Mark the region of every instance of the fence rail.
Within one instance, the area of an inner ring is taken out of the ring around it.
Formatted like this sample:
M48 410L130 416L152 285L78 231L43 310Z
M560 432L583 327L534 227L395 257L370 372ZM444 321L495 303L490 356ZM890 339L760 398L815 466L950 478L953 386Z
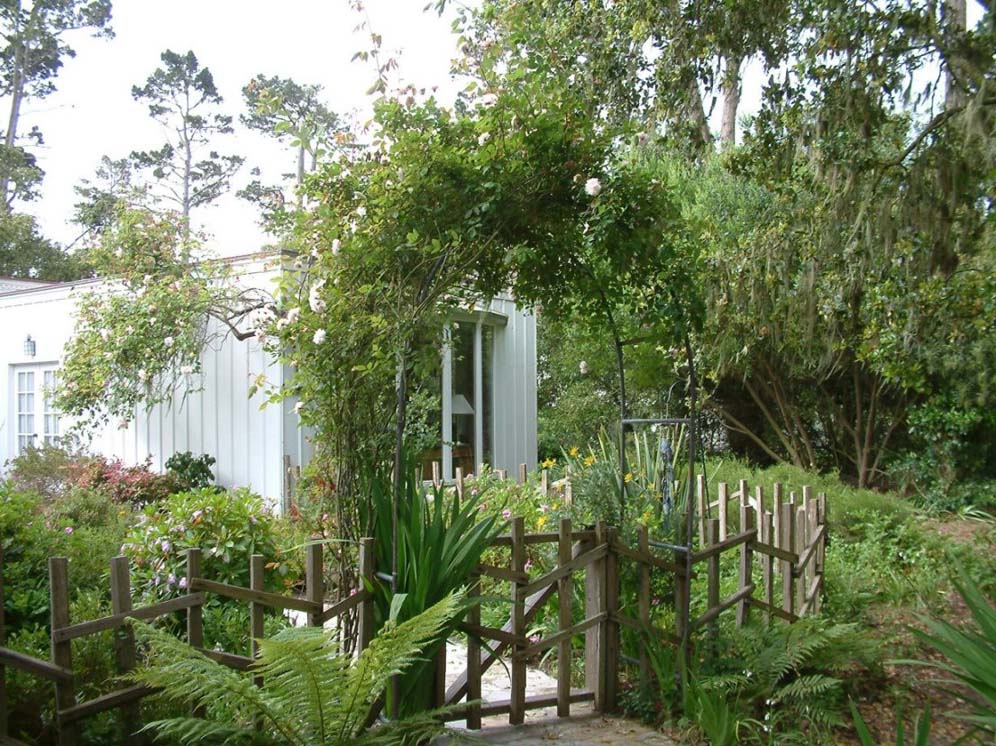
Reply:
M577 703L592 701L597 710L612 710L617 704L621 664L635 664L641 677L652 676L647 645L639 645L638 658L622 654L623 629L677 643L686 656L700 630L715 636L720 615L735 608L737 625L745 625L753 608L770 624L772 619L791 621L820 610L827 535L826 495L813 496L808 486L786 500L781 485L774 485L770 507L760 486L751 495L745 480L732 493L726 484L717 485L716 500L709 499L704 478L698 479L698 545L685 552L656 548L645 527L639 527L632 547L605 523L575 531L569 518L561 519L557 531L526 534L523 517L512 518L509 534L495 538L492 549L507 556L507 563L479 564L469 584L475 600L458 627L467 637L466 667L445 687L445 647L437 661L435 701L439 705L468 704L450 719L465 718L469 728L479 728L484 717L507 714L510 725L522 723L527 710L553 706L565 718ZM357 614L356 649L363 650L374 636L374 588L378 581L373 539L362 539L359 552L361 589L335 603L326 604L321 543L307 546L303 598L264 591L264 556L251 556L249 588L216 581L201 576L201 550L188 549L186 594L133 609L128 560L120 556L110 561L111 616L74 622L70 618L68 560L50 558L51 660L43 660L4 648L2 558L0 553L0 744L9 742L5 672L9 667L53 682L60 746L77 744L79 720L114 708L120 711L125 744L142 744L140 700L154 692L132 685L86 701L78 701L71 641L110 630L121 630L113 642L117 672L126 673L137 664L137 649L127 618L150 620L180 612L186 615L186 641L212 659L237 670L248 670L258 652L257 640L263 637L265 608L306 613L309 626L321 626L345 614ZM251 656L204 648L203 607L211 595L249 604ZM653 629L651 582L662 574L671 581L678 624L674 631ZM481 622L481 584L484 579L492 585L508 584L509 619L500 629ZM546 651L556 651L557 677L555 693L527 693L527 662ZM510 659L510 695L507 700L481 701L483 674L502 657ZM552 545L553 566L538 577L531 577L527 565L527 548ZM636 603L626 610L620 606L621 566L629 562L636 575ZM528 637L529 624L556 598L554 628L543 638ZM722 558L731 553L737 554L736 588L721 598ZM573 641L584 637L584 686L571 685ZM583 608L578 619L572 606L575 584L583 588ZM697 617L681 616L694 593ZM540 490L558 488L543 478Z

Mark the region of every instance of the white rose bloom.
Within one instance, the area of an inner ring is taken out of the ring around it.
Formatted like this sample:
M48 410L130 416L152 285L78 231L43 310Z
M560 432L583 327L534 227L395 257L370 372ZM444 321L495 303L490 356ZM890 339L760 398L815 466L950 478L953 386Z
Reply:
M147 378L147 373L145 369L143 368L138 371L138 376L141 381L145 381Z
M287 313L286 319L289 325L290 324L296 323L299 317L300 313L300 307L295 307L290 309Z
M594 197L598 196L602 190L602 182L597 178L589 178L585 184L585 191L589 196Z
M492 93L486 93L479 99L479 103L486 108L490 108L494 106L497 102L498 98L496 94Z
M181 374L188 375L193 373L194 369L192 365L187 364L181 366L180 369Z
M169 347L173 346L175 339L171 336L166 336L163 340L164 346Z
M304 402L298 401L294 406L294 413L298 415L299 415L304 406Z
M321 344L325 341L327 334L324 329L319 329L315 331L313 338L313 342L316 344Z
M262 329L258 329L255 333L255 337L257 341L261 344L265 343L267 339L266 331Z
M326 302L321 298L320 293L324 283L319 282L312 285L312 286L309 292L309 305L312 311L316 313L322 313L326 308Z
M489 132L484 132L479 135L478 142L479 146L484 146L490 140L491 136Z

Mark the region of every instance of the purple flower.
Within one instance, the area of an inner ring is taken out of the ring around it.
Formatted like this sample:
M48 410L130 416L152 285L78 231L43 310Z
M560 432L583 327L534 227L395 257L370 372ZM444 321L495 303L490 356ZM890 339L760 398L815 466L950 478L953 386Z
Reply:
M169 552L171 548L171 543L165 539L160 540L160 547L163 552Z
M502 514L503 518L508 519L512 518L512 511L509 509L503 509Z
M167 584L172 587L177 584L177 579L176 574L170 573L167 578Z
M530 571L533 565L533 563L531 559L525 563L524 569L526 572Z
M71 526L66 526L64 529L64 534L69 535L73 534L74 530L75 529Z
M186 589L188 586L188 582L186 577L181 577L178 582L178 588L181 589Z

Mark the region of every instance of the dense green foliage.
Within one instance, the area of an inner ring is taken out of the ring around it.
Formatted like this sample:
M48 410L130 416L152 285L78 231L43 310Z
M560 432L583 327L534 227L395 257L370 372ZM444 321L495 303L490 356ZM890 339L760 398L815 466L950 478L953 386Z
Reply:
M440 721L429 714L392 722L370 731L370 713L392 677L405 671L419 660L422 650L450 623L463 604L463 595L454 592L407 621L388 620L372 643L355 659L343 652L337 634L313 628L289 629L261 642L259 658L248 673L236 672L206 657L171 636L143 623L136 623L140 640L150 648L146 666L129 677L139 683L164 690L160 696L176 703L204 708L205 717L178 717L152 722L148 728L181 744L285 744L289 746L327 746L364 743L401 744L422 743L444 730ZM261 676L261 685L254 684L252 674Z

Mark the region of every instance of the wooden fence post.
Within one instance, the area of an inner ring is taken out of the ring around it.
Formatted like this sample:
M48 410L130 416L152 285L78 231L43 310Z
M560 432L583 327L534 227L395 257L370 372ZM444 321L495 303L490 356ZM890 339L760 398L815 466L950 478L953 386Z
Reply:
M650 565L640 561L638 565L638 620L644 632L650 631L651 592L651 578ZM639 659L641 682L644 686L650 685L651 677L651 665L646 643L641 643L639 647ZM642 525L637 528L637 548L640 553L646 555L650 555L649 532L646 526Z
M608 665L607 656L609 641L607 618L604 619L594 627L596 643L594 653L597 675L594 692L595 696L594 707L596 711L605 712L608 708ZM595 578L597 605L596 614L607 616L609 611L609 601L607 583L608 576L605 557L593 563L591 570ZM596 547L606 543L608 538L608 530L605 521L599 521L596 526Z
M528 468L526 463L520 463L518 469L518 484L525 484L527 480L528 472Z
M609 526L605 533L605 540L609 545L605 561L605 592L607 617L603 623L606 629L605 639L606 645L604 657L605 697L604 711L616 710L619 674L620 636L620 626L618 621L619 605L619 586L618 557L614 549L617 529Z
M558 648L557 681L557 713L559 717L566 717L570 715L571 674L572 662L571 650L572 644L570 638L560 641ZM563 631L569 628L572 622L572 577L569 573L558 582L558 631ZM570 518L561 518L559 523L558 544L558 566L564 566L572 560L572 545L571 541L572 525Z
M190 607L187 611L187 643L194 648L202 648L204 643L203 638L203 611L201 605ZM187 577L187 584L186 593L190 596L193 592L194 580L201 576L201 549L191 548L186 551Z
M526 646L525 598L520 598L519 589L524 583L512 581L512 633L516 639L512 657L510 705L509 723L513 725L518 725L524 723L526 678L526 663L523 653ZM511 533L512 544L511 551L511 569L517 573L525 573L526 552L524 521L523 516L517 516L512 520Z
M360 592L368 591L372 594L375 593L375 552L374 539L367 537L360 540L358 571L360 578ZM374 625L375 601L373 595L360 603L358 611L358 618L357 641L355 654L358 656L368 646L374 635Z
M467 702L480 701L482 695L481 688L481 646L478 637L474 634L467 634ZM469 591L473 604L468 611L468 624L480 627L481 619L481 610L479 600L481 589L480 576L475 574L471 576ZM481 729L481 708L479 703L470 705L467 710L466 724L468 729L477 730Z
M455 487L456 496L459 501L462 501L464 497L464 476L462 467L456 467L454 471Z
M825 564L825 553L827 534L824 530L823 536L820 542L815 560L815 572L820 584L820 593L817 594L814 605L814 611L819 614L822 604L822 592L824 580ZM822 493L818 496L816 505L817 527L818 531L826 525L826 495Z
M48 561L50 584L51 642L52 663L68 670L72 670L72 640L56 642L55 637L56 631L70 625L68 574L68 560L64 557L50 557ZM75 722L64 723L58 713L75 705L76 701L73 679L65 681L59 681L55 683L58 737L59 746L74 746L78 740L78 729Z
M717 485L718 501L719 539L724 541L728 535L728 502L729 498L728 491L728 486L726 482L721 482Z
M786 548L782 542L783 535L781 527L782 525L782 508L783 500L782 485L776 482L773 486L772 513L773 515L773 526L772 541L773 545L779 548ZM779 562L776 567L776 571L780 573L783 565Z
M740 552L739 581L739 590L744 589L751 585L753 580L753 541L741 543ZM756 527L755 512L754 508L749 505L749 496L744 493L740 510L740 527L742 532L750 531ZM743 598L738 602L736 626L744 626L747 620L750 607L750 601L753 596L753 591L750 597Z
M250 602L250 658L257 659L259 652L259 645L258 640L264 638L264 606L257 602ZM250 559L250 589L257 591L264 591L265 587L264 578L264 556L260 554L253 554ZM253 681L258 686L262 686L263 682L261 676L254 676Z
M720 567L721 553L716 553L707 559L707 612L720 605ZM719 523L717 519L707 519L706 524L707 546L713 546L719 542ZM718 622L714 620L709 623L710 636L718 635Z
M700 548L705 547L707 540L705 524L708 514L708 497L706 493L706 483L704 474L698 474L696 478L696 495L698 515L699 539L699 544Z
M600 659L600 624L585 630L585 643L584 647L585 657L585 685L587 689L593 692L598 696L600 679L602 671ZM601 610L604 577L598 560L588 564L585 568L585 603L584 618L588 619L599 614ZM596 537L593 543L586 542L581 546L579 554L586 552L597 546L599 533L596 528ZM594 708L598 709L599 701L597 700Z
M773 571L773 557L765 551L761 556L764 591L764 601L769 608L765 609L764 619L766 623L770 625L771 617L770 607L774 604ZM773 546L777 543L773 535L773 515L769 510L762 514L761 527L762 541Z
M132 609L129 560L124 556L117 556L110 561L110 585L112 608L114 614L129 613ZM136 653L134 632L130 624L114 630L114 645L117 673L126 673L132 670L136 663ZM137 732L141 724L140 705L137 701L121 706L123 736L122 743L132 746L144 743L145 739L143 734Z
M784 502L781 506L781 516L779 528L781 532L780 543L780 548L792 552L795 545L794 516L794 506ZM794 597L793 578L794 568L793 563L788 560L780 560L779 565L782 576L782 609L789 614L794 614Z
M801 557L809 541L808 524L805 507L797 504L795 508L795 538L793 551ZM806 583L807 573L804 567L796 579L796 603L797 613L800 617L805 614L806 608L807 585Z
M314 542L307 545L305 570L306 578L306 599L320 605L316 611L308 612L308 626L321 627L322 621L325 590L324 585L323 548L321 543Z

